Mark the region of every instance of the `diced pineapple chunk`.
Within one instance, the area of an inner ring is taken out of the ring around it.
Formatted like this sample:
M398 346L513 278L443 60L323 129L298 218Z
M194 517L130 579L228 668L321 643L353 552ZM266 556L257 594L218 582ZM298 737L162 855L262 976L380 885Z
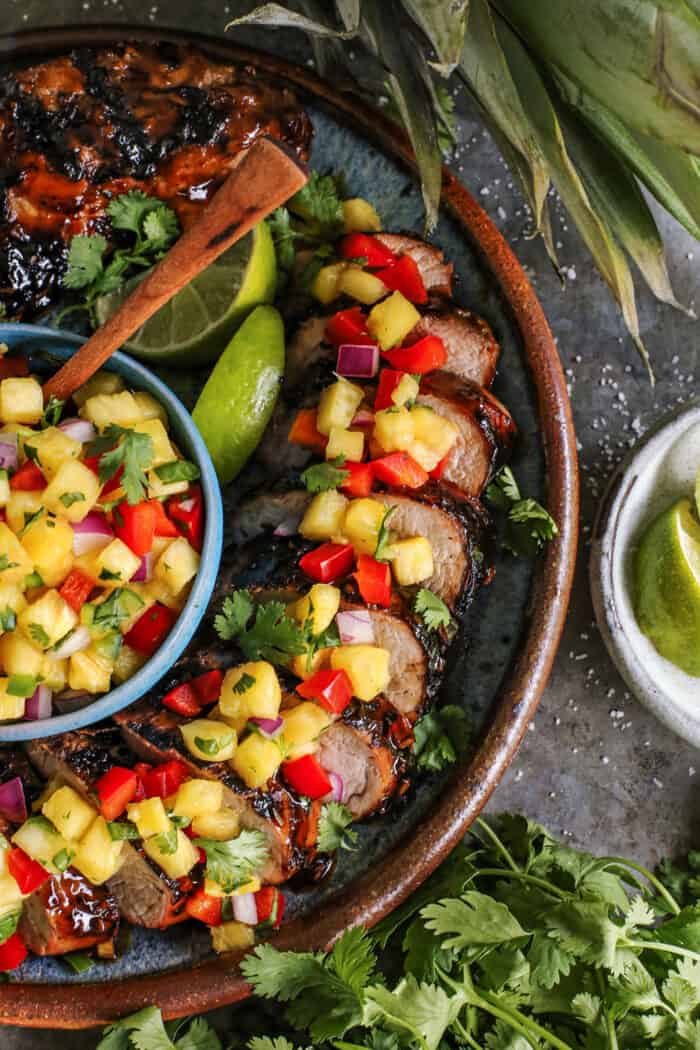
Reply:
M46 490L40 491L27 491L13 490L6 506L6 514L7 524L14 533L21 532L29 518L44 507L43 495Z
M144 600L148 604L159 602L169 608L178 611L183 607L187 597L187 588L181 594L174 594L162 579L153 577L144 587L140 592Z
M148 659L147 655L138 652L127 645L123 645L116 659L112 674L114 680L118 685L127 680L135 674L141 669Z
M318 737L328 726L331 720L329 714L318 705L310 701L305 701L280 713L284 723L281 738L287 757L293 759L316 750Z
M354 696L363 701L370 701L385 689L390 679L389 668L390 653L386 649L366 644L338 646L333 649L331 656L331 667L335 670L345 670L351 681Z
M0 613L4 613L9 609L17 615L27 606L27 601L23 592L19 584L0 582Z
M8 676L23 674L38 676L42 671L43 662L45 658L41 652L20 633L14 631L0 636L0 664Z
M315 298L325 305L329 304L340 295L338 286L340 278L347 264L343 262L331 264L321 268L318 273L312 286L312 293Z
M15 880L8 872L0 874L0 918L19 910L22 906L23 896Z
M192 755L204 762L217 762L226 761L232 758L236 750L237 738L236 733L228 724L210 719L196 719L188 723L182 724L180 728L185 744Z
M167 852L168 847L158 836L143 841L143 847L148 856L158 864L169 878L176 879L185 877L199 861L198 851L191 841L181 830L177 830L177 845L174 852Z
M241 741L233 758L229 763L235 772L249 788L256 789L265 785L270 778L274 776L282 760L282 755L279 747L275 741L268 739L257 733L250 733Z
M0 507L5 507L9 502L12 491L9 482L9 475L5 469L0 469Z
M70 655L68 681L70 689L79 691L84 690L92 694L104 693L109 691L111 683L111 668L101 660L97 659L90 648Z
M141 560L120 538L116 538L100 551L95 560L96 575L101 584L107 587L115 587L129 581L139 568L141 564Z
M97 476L81 462L67 460L58 467L50 483L44 491L42 501L45 507L52 513L63 516L71 522L80 522L94 506L100 493L100 484Z
M332 427L347 428L349 427L364 397L364 389L340 377L336 382L325 388L321 394L317 414L316 427L321 434L329 435Z
M248 717L277 718L281 701L281 691L279 681L274 667L266 661L255 661L239 665L227 671L222 683L219 702L220 711L228 717L242 716Z
M373 436L385 452L390 452L410 449L414 441L413 413L404 407L399 407L393 410L383 410L376 413L374 423Z
M99 394L106 395L118 393L126 388L124 381L118 373L101 370L96 373L71 396L74 401L80 408L89 398Z
M45 685L54 692L60 692L66 688L68 684L68 678L69 662L68 658L60 660L55 658L49 653L44 656L41 666L40 673L43 678Z
M165 427L161 419L153 418L136 423L133 428L135 431L146 435L152 440L153 457L149 466L154 468L166 462L170 462L176 458L175 451L170 441Z
M117 873L122 862L123 841L113 840L106 822L102 816L98 816L78 845L76 853L72 863L88 880L96 885L101 885Z
M367 328L369 333L379 344L381 350L387 350L401 343L420 320L420 314L413 304L399 291L395 291L391 296L374 306L367 317Z
M413 458L429 471L434 469L437 465L449 452L457 440L459 434L459 430L456 424L435 412L429 406L414 405L410 412L414 433L414 442L409 450Z
M79 413L82 417L88 419L101 431L113 423L123 427L131 427L142 420L140 408L133 395L128 391L124 390L113 394L97 394L87 399L80 408Z
M5 522L0 522L0 584L9 584L22 582L28 574L32 572L34 567L33 562L20 542Z
M360 431L353 431L338 427L331 427L325 454L327 460L333 460L340 456L351 462L359 462L363 459L364 447L364 434Z
M201 779L192 779L182 784L178 789L174 804L173 811L176 815L193 818L217 813L221 809L223 802L223 783Z
M255 943L255 935L252 927L236 921L229 921L218 926L210 928L212 947L217 954L240 951L245 951Z
M338 283L338 292L347 295L365 305L372 305L388 293L388 289L378 277L364 270L359 266L351 264L341 273Z
M409 586L424 581L432 576L434 569L432 550L430 543L425 537L418 536L393 542L391 546L391 563L394 576L397 582L403 586Z
M239 896L248 893L255 893L259 891L261 887L261 881L256 876L231 891L227 893L220 884L211 878L205 878L204 883L204 892L209 896L220 898Z
M37 423L42 419L44 408L42 387L37 380L31 377L14 377L5 379L0 382L0 418L5 423L15 422L28 424Z
M244 707L231 714L227 714L222 711L220 705L216 704L209 712L209 717L215 721L223 722L234 729L238 739L245 729L248 721L249 716L247 711Z
M362 498L351 501L346 512L342 528L342 532L357 551L365 554L374 555L376 548L380 529L388 508L380 501L369 498Z
M393 403L398 406L402 406L409 402L414 402L418 395L420 388L419 383L413 375L405 373L390 395Z
M299 531L301 535L310 540L327 540L340 534L348 505L348 499L334 489L316 494L308 507L299 526Z
M67 520L44 513L29 523L22 537L22 545L42 578L46 586L52 587L62 582L72 566L73 559L72 548L74 532Z
M134 391L133 395L141 412L141 418L145 421L155 419L159 419L163 424L167 431L168 423L168 418L167 413L163 405L149 393L144 391Z
M54 645L78 624L78 616L55 589L50 589L30 605L18 616L18 624L26 637L41 649L45 650ZM71 688L81 688L72 685Z
M9 694L7 690L9 683L9 677L0 677L0 722L16 720L24 717L25 705L25 698Z
M67 435L57 427L50 427L42 431L34 432L23 441L25 452L28 458L32 449L32 458L38 459L38 464L45 476L49 479L53 478L63 462L70 459L78 459L82 451L82 444Z
M135 824L139 834L142 839L161 834L167 834L174 826L169 818L161 797L153 797L137 803L130 804L127 808L127 819Z
M75 841L81 840L97 816L97 811L90 805L72 788L66 785L61 787L52 794L42 805L42 813L66 840Z
M191 826L192 832L198 837L208 838L217 841L228 841L238 835L240 828L238 815L231 809L224 808L213 814L201 814L194 817Z
M36 815L28 819L15 833L12 837L12 842L48 870L54 872L58 871L52 861L62 850L69 848L69 844L43 815Z
M342 202L344 232L348 233L353 232L365 232L370 233L382 231L381 221L377 212L370 202L361 198L353 198Z
M330 659L331 647L325 647L316 650L309 661L308 652L295 656L291 662L290 668L295 675L303 680L310 678L316 671L328 668Z
M148 494L149 498L158 499L164 499L168 497L186 492L189 488L189 482L185 481L178 481L166 483L162 481L154 470L149 470L147 474Z
M157 561L154 570L155 577L161 580L173 594L178 594L196 575L199 569L200 557L185 537L179 537L171 543Z
M307 595L300 599L293 605L291 610L296 620L303 625L311 618L311 632L314 636L320 634L328 628L334 619L339 608L341 594L339 589L331 585L318 583L313 585Z

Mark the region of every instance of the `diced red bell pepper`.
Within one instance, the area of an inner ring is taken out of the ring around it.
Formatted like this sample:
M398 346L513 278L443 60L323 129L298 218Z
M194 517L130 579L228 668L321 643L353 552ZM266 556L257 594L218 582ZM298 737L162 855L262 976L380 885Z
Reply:
M341 714L349 704L352 697L352 685L348 676L344 670L320 670L297 686L297 693L304 698L315 701L326 710L334 714Z
M294 420L288 436L289 442L323 452L328 442L328 438L319 432L316 425L317 419L317 409L308 408L299 410Z
M344 344L363 345L376 345L376 341L368 333L366 325L366 318L360 306L355 306L338 312L331 317L326 324L324 334L325 341L337 346Z
M39 466L33 460L27 460L12 476L9 483L12 490L19 491L37 491L46 487L47 482Z
M429 473L407 453L403 451L396 451L373 461L374 472L376 477L388 485L414 489L419 488L426 484L429 479Z
M185 911L190 918L200 921L210 926L219 926L222 922L222 898L211 896L205 893L200 887L188 900L185 906Z
M379 381L374 406L376 411L384 410L393 407L394 403L391 396L403 378L408 373L388 368L383 368L379 374Z
M407 299L416 304L423 304L427 302L428 296L422 276L416 263L410 255L403 255L391 266L378 272L376 276L391 290L398 291Z
M203 499L201 486L195 484L182 496L171 497L168 501L167 510L170 517L195 550L201 551L203 542L204 516Z
M198 676L191 680L189 684L191 685L200 704L205 705L216 702L219 698L223 677L223 672L217 669L215 669Z
M128 768L114 765L96 783L95 790L100 802L100 811L105 820L110 821L116 820L126 809L129 803L135 800L139 786L139 777L136 771Z
M444 366L448 358L447 352L443 342L438 336L428 335L410 345L386 351L384 355L393 367L411 373L421 375Z
M348 475L340 486L341 490L354 498L360 498L369 496L372 490L374 481L374 471L372 462L360 463L346 462L342 468Z
M349 574L354 564L354 550L351 544L340 544L328 542L302 556L299 565L303 572L312 578L323 583L328 583L340 578Z
M79 612L82 607L88 599L92 591L97 585L97 581L93 578L79 569L73 567L59 589L59 593L65 601L75 612Z
M150 657L156 651L170 631L177 617L175 612L160 603L156 603L148 608L124 636L124 641L132 648Z
M156 512L152 501L145 500L132 505L127 502L120 503L113 511L113 518L115 535L131 549L140 558L151 551L156 533Z
M354 574L361 596L365 602L385 607L389 607L391 603L391 571L388 563L379 561L368 555L361 554L358 559L358 571Z
M177 713L186 717L196 717L202 712L202 706L191 684L189 683L181 683L167 693L162 700L163 705L169 709Z
M429 474L430 478L435 480L439 480L441 479L452 451L450 450Z
M0 945L0 972L4 972L13 970L20 966L27 956L28 951L19 933L16 930L4 943Z
M20 847L13 847L6 853L6 860L8 872L14 879L19 889L22 894L31 894L49 879L50 873L37 861L29 857Z
M25 377L29 375L29 365L26 357L22 355L5 355L0 358L0 379L15 377Z
M282 922L285 908L285 899L283 893L275 887L269 886L264 886L254 894L259 924L263 923L275 929L279 928Z
M341 239L338 248L339 256L344 259L367 259L366 265L370 268L388 267L397 262L398 256L375 237L361 233L351 233Z
M155 499L150 501L155 517L155 536L177 538L181 534L176 526L167 515L164 506L160 500Z
M282 763L282 772L285 779L290 786L300 794L313 799L325 797L332 791L331 781L313 754L308 754L296 759Z
M121 483L121 479L123 474L123 467L119 466L113 477L107 480L101 488L101 496L107 495L119 488ZM102 453L95 456L85 457L83 461L86 466L99 478L99 465Z
M146 798L158 797L165 799L176 793L178 789L190 776L188 769L184 764L176 760L172 760L153 768L141 776Z

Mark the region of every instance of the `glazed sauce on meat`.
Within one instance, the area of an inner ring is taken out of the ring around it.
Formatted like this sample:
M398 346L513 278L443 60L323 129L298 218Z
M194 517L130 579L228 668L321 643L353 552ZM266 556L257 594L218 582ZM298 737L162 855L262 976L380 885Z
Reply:
M126 46L100 51L85 48L18 73L0 76L0 190L3 196L0 235L0 299L11 318L29 318L58 298L69 238L79 233L110 232L106 209L112 198L134 188L160 198L173 208L186 229L229 172L237 155L263 133L283 141L302 156L307 154L311 136L311 123L288 89L257 78L255 70L213 62L199 51L169 45L146 47Z

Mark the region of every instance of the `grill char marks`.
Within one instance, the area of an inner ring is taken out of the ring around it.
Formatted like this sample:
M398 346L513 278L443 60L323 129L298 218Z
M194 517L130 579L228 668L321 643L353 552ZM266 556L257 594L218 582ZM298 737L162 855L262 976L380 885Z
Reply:
M255 70L216 63L195 49L165 45L157 47L127 45L103 52L85 48L18 73L6 73L0 80L0 187L4 189L3 226L0 230L0 297L10 317L30 317L53 302L65 263L66 243L76 233L110 232L105 212L111 197L136 188L167 201L187 228L228 173L238 152L264 133L281 140L303 157L307 154L312 132L309 120L288 89L257 78Z

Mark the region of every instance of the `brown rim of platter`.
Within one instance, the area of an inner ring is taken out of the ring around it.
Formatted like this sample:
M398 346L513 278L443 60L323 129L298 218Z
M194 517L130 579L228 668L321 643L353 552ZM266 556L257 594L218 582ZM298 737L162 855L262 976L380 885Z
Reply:
M319 950L330 946L346 928L360 924L371 926L403 902L454 848L481 810L511 762L535 712L548 679L564 625L573 579L577 547L579 502L577 456L571 408L557 348L537 296L516 257L490 218L447 168L443 173L442 205L476 244L508 303L519 330L538 400L540 427L545 454L549 510L559 525L559 536L549 544L535 569L527 619L517 657L507 672L476 751L469 760L457 767L430 815L422 820L409 839L312 917L299 918L284 926L274 941L279 949ZM105 1024L155 1002L169 1019L210 1010L244 999L252 991L239 972L236 957L214 958L192 968L104 983L43 984L12 982L0 986L0 1024L73 1029ZM52 28L0 36L0 60L23 60L84 46L104 46L124 41L193 43L216 59L255 64L256 68L289 82L301 95L319 101L415 174L415 161L406 137L396 126L361 100L341 92L308 70L271 55L207 36L124 25Z

